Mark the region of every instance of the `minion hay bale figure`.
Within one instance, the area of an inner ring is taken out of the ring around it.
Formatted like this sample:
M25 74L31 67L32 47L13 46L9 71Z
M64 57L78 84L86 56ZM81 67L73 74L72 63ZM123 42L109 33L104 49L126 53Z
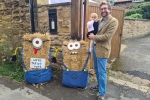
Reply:
M90 52L88 52L89 47L88 42L86 42L82 40L80 40L80 38L77 33L73 33L71 37L72 39L68 41L64 41L63 44L62 48L63 50L63 58L64 58L63 60L64 66L62 83L64 86L76 88L76 87L79 88L85 88L87 86L89 78L89 74L90 64L88 60L89 58Z
M50 35L48 33L44 34L39 33L35 33L33 34L25 34L23 37L23 64L25 71L25 78L28 83L34 83L36 84L46 82L51 80L52 78L51 69L49 65L50 65L49 59L50 43Z

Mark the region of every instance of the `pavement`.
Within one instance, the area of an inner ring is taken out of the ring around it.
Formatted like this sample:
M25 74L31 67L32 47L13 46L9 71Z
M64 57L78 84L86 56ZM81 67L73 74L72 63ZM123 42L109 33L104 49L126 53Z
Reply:
M149 65L150 65L148 60L149 58L148 52L149 48L149 41L150 37L148 35L147 37L143 37L141 38L128 40L124 42L123 41L122 47L121 54L119 58L115 59L112 63L108 63L108 82L107 87L106 96L105 100L150 100L150 80L148 76L150 71L149 70ZM96 84L95 74L90 77L90 81L86 89L72 88L62 86L61 81L61 75L62 75L61 71L58 71L57 74L54 74L54 79L50 82L44 84L34 85L29 84L25 82L20 83L7 77L0 77L0 100L97 100L96 96L97 92L98 91L93 91L89 89L90 85ZM142 65L142 68L140 68L141 66Z

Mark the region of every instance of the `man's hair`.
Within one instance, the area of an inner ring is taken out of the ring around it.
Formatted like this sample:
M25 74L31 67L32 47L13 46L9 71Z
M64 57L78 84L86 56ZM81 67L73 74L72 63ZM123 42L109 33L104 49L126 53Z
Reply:
M101 2L101 3L99 7L101 7L103 5L108 5L108 9L111 10L111 6L110 3L109 3L105 1Z

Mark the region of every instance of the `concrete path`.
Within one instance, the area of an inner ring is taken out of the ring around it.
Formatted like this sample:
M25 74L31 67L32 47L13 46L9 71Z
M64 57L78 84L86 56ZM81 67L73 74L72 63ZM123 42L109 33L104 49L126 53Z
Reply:
M36 92L31 89L30 89L27 87L22 86L18 88L14 89L12 89L4 85L9 85L7 84L13 85L11 86L15 88L16 87L15 83L11 84L11 82L9 83L2 84L1 81L2 83L2 78L0 78L1 79L0 84L0 100L52 100L47 97L43 96L37 92Z

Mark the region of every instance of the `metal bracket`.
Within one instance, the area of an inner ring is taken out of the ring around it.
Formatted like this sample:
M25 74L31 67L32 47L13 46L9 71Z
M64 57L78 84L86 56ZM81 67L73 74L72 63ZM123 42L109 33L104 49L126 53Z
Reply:
M122 33L120 33L120 38L122 35Z

